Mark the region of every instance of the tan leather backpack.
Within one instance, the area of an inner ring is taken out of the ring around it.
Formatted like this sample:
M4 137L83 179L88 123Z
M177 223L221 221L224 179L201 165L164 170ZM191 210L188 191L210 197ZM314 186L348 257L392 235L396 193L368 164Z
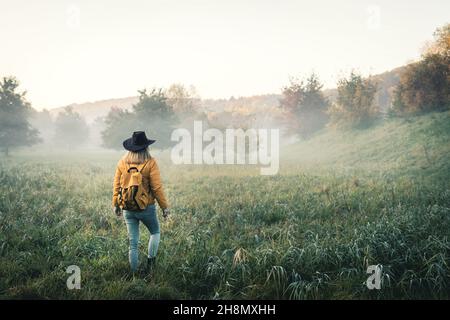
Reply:
M143 178L141 173L142 171L149 161L147 161L142 164L137 166L128 165L129 167L127 171L123 173L120 182L121 184L119 192L119 206L123 209L133 211L141 211L146 209L150 201L149 195L143 185Z

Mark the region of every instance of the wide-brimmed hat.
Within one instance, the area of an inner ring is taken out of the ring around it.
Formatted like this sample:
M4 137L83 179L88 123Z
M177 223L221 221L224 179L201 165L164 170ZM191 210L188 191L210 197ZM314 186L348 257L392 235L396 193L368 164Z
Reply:
M123 147L127 150L134 152L145 149L146 148L157 140L153 140L147 139L146 135L144 131L136 131L135 133L134 131L132 137L123 141Z

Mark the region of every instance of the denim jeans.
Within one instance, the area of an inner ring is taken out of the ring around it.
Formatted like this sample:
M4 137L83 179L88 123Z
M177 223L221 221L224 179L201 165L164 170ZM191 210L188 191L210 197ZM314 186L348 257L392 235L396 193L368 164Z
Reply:
M160 239L160 232L158 219L157 217L155 205L150 205L143 211L131 211L125 210L123 211L124 219L127 225L129 241L129 260L131 269L133 272L137 270L138 264L139 228L139 222L141 221L146 227L151 234L148 245L148 257L151 258L156 256Z

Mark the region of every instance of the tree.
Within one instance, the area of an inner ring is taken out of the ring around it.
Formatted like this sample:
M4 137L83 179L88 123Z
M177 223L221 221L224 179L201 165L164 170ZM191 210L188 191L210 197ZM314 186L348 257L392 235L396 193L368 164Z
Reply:
M131 136L133 131L145 131L148 138L156 140L157 146L163 149L171 145L171 134L177 121L173 108L168 102L168 100L162 89L152 89L151 91L143 90L139 91L139 101L132 107L132 111L126 111L116 108L111 109L105 120L105 129L101 133L104 147L115 149L121 149L123 140Z
M392 111L397 114L408 114L433 111L442 111L450 109L450 23L445 26L436 30L434 42L418 62L408 65L400 77L400 81L394 92L394 97L392 105Z
M89 126L90 130L89 138L89 142L90 146L95 147L99 147L103 146L102 132L106 129L105 118L105 116L97 116Z
M200 99L198 96L196 89L192 86L188 89L182 84L172 84L165 92L167 99L168 104L172 106L174 112L181 117L189 116L188 117L196 115L199 111L200 105Z
M348 78L343 78L338 81L337 88L338 92L337 101L330 107L328 112L330 116L331 123L336 126L343 127L347 126L354 127L363 126L368 124L377 118L379 114L379 108L375 103L375 95L377 91L377 84L370 78L365 79L360 75L352 71Z
M437 28L433 35L434 35L434 41L427 45L424 51L424 56L434 55L437 54L443 56L450 56L450 23L449 23L440 28Z
M26 92L16 92L19 84L16 78L12 77L4 77L0 83L0 148L4 150L5 155L8 155L11 148L23 146L30 146L40 141L37 130L32 127L28 121L32 111L30 103L25 100Z
M394 99L392 107L395 113L400 114L416 113L432 111L442 111L450 109L450 56L445 56L434 54L426 57L421 61L414 64L408 65L406 70L401 76L400 81L394 93Z
M133 110L136 116L137 122L137 129L133 131L141 130L146 131L148 137L157 141L158 147L163 149L170 146L172 143L170 139L175 126L178 120L173 110L173 107L170 105L166 96L162 89L152 89L149 93L145 89L137 92L140 94L138 103L133 106Z
M88 139L89 135L89 128L87 124L83 118L78 113L74 112L72 107L68 107L64 108L64 111L60 112L55 120L55 124L54 141L58 146L62 147L71 148L78 147L84 143Z
M44 143L49 142L53 138L54 134L54 126L52 118L49 111L46 108L41 111L33 111L30 120L31 125L39 131L41 140Z
M119 150L123 150L122 142L126 139L130 137L133 131L137 131L136 126L136 117L134 113L114 107L110 111L104 120L104 124L105 128L101 133L102 142L102 146L106 148Z
M322 93L323 86L320 82L317 76L313 73L306 81L306 83L291 78L290 85L284 88L280 102L280 107L286 110L289 116L292 116L292 121L291 125L295 130L299 132L301 136L305 138L324 127L328 121L328 116L327 111L329 103Z

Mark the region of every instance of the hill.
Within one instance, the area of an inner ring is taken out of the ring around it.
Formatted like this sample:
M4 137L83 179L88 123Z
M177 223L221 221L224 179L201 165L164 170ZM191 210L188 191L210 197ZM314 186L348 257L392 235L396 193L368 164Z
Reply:
M389 118L381 120L370 128L358 130L339 131L327 128L318 133L309 140L300 142L290 146L282 155L286 162L294 162L303 166L317 166L337 168L344 170L358 170L362 172L380 172L384 175L432 176L450 177L450 166L448 160L450 153L450 111L446 112L438 112L406 118Z
M14 154L14 160L0 158L0 242L6 244L0 247L0 298L83 299L410 299L449 299L450 195L450 173L448 159L450 152L450 111L403 119L387 119L365 130L342 131L324 130L311 139L291 146L283 151L280 174L275 176L261 176L255 166L221 166L171 165L169 152L157 154L172 212L170 220L160 220L163 239L158 256L158 261L150 276L142 267L136 275L130 274L127 258L126 228L123 221L111 214L111 186L115 165L122 153L113 152L81 154L75 152ZM82 271L82 290L67 290L65 269L75 263ZM368 266L382 265L381 290L369 290L366 286ZM148 232L142 232L142 244L148 243ZM145 258L145 247L139 246L141 257Z
M268 94L248 97L232 97L228 99L203 99L200 104L201 108L209 112L222 112L227 110L231 110L244 107L253 110L260 108L266 109L276 107L281 96L280 94ZM138 96L115 99L111 99L82 103L75 103L70 105L75 111L79 113L91 124L97 117L105 117L112 107L116 107L126 109L130 109L132 105L138 101ZM379 90L376 99L382 111L386 111L390 104L393 89L399 81L399 75L405 67L400 67L395 69L373 76L374 80L379 84ZM323 91L330 101L335 101L337 93L337 89L328 89ZM61 107L49 110L53 118L65 107Z
M102 100L93 102L78 103L74 103L67 106L61 107L56 108L49 110L52 117L56 117L58 113L62 111L66 107L73 107L74 111L80 113L90 124L98 117L102 117L106 116L112 107L116 107L124 109L130 109L134 103L138 102L138 96L135 97L129 97L123 98Z

